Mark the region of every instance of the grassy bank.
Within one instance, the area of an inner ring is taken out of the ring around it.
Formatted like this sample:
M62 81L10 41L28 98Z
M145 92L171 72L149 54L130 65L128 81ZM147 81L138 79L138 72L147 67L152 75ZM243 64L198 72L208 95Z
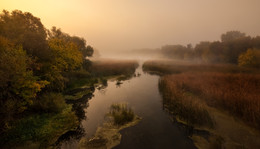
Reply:
M163 98L164 108L168 110L173 116L182 122L193 127L206 130L210 132L211 136L206 140L193 134L193 139L198 148L218 147L235 148L239 147L252 148L259 147L260 133L259 134L260 126L259 127L260 119L260 75L259 70L250 68L239 67L234 65L224 64L192 64L188 62L164 61L149 61L144 63L144 71L160 74L161 78L159 84L159 88Z

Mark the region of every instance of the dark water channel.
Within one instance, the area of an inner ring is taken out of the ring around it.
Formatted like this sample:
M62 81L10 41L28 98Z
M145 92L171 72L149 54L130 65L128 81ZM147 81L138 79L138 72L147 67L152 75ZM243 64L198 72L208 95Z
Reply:
M116 85L116 81L108 81L108 86L105 88L100 90L96 89L92 98L88 102L88 106L84 109L85 113L86 119L82 120L81 125L82 132L84 132L85 137L89 138L95 134L97 127L102 125L105 116L108 111L110 106L115 103L127 103L142 120L136 125L132 127L127 128L121 131L122 137L121 144L114 148L131 148L135 149L139 148L141 149L150 148L148 149L154 148L158 149L161 148L165 149L169 148L195 148L191 140L188 138L186 133L176 124L171 121L168 114L163 110L162 99L159 92L158 87L159 76L147 74L142 71L142 64L136 71L136 73L142 74L138 77L134 77L129 80L122 81L122 85L121 83L120 86ZM79 138L72 138L66 141L63 141L61 148L65 149L76 148L78 147Z

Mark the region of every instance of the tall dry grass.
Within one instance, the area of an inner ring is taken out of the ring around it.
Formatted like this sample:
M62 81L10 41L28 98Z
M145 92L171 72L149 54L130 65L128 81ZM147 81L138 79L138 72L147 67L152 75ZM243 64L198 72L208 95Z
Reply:
M166 88L171 92L171 96L176 96L176 92L175 90L188 93L191 93L205 100L208 105L219 108L223 109L230 112L231 114L241 118L246 122L260 129L259 123L260 125L260 74L246 74L238 73L238 74L215 72L208 72L196 73L185 73L173 75L164 76L162 79Z
M244 67L240 67L236 65L230 64L210 64L202 63L202 64L194 62L186 61L182 61L164 60L149 60L151 61L146 61L143 66L143 70L149 72L155 72L161 74L176 74L186 72L213 72L232 73L253 73L255 74L260 73L260 70L258 69L248 68Z
M160 93L162 94L163 98L163 105L165 109L169 111L169 113L190 125L194 125L210 127L210 128L214 126L214 121L213 121L205 107L205 104L202 104L200 100L196 97L191 94L188 93L180 87L180 84L176 83L177 82L170 77L172 76L167 76L160 79L159 85Z
M130 75L134 73L136 68L138 67L138 62L133 60L111 60L107 59L105 60L97 60L92 62L92 66L90 68L91 74L93 74L95 76L102 76L119 75Z

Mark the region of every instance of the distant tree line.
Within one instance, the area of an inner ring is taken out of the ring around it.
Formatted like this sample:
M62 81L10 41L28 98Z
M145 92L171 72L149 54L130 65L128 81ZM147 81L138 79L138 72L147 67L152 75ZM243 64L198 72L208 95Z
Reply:
M54 27L50 30L46 29L39 19L30 13L17 10L10 12L4 10L0 15L0 117L0 128L3 129L7 127L9 121L16 115L23 112L35 102L38 97L47 92L59 92L63 91L69 78L64 77L67 72L72 71L76 71L86 69L90 62L85 58L93 55L93 49L90 45L86 45L86 39L75 36L71 36Z
M212 42L206 41L201 42L193 48L190 43L186 46L180 45L166 45L161 48L161 51L164 56L168 58L186 60L195 60L208 63L228 63L237 64L241 66L245 66L260 67L260 61L259 63L260 55L259 53L260 49L260 36L253 37L247 36L239 31L229 31L221 35L221 41L216 41Z

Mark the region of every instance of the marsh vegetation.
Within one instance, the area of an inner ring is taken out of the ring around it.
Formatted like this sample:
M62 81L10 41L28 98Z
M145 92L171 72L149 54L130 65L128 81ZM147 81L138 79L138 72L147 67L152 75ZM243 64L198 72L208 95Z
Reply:
M189 125L195 128L208 130L215 139L221 136L223 141L219 142L219 146L223 146L228 147L233 146L246 146L247 148L260 146L257 141L251 144L247 141L241 139L242 135L238 137L242 140L236 139L230 141L234 134L232 133L239 133L243 129L249 138L254 138L254 136L259 136L259 114L260 81L259 70L254 68L248 68L227 64L193 64L188 62L172 61L149 61L144 64L143 68L148 72L156 73L161 75L159 86L163 99L164 108L182 123ZM222 127L230 127L227 132L220 131ZM224 120L217 113L222 113L223 115L227 115ZM237 122L232 121L233 118L238 119ZM243 128L239 131L239 127L246 127L246 130ZM212 140L208 142L211 143Z

